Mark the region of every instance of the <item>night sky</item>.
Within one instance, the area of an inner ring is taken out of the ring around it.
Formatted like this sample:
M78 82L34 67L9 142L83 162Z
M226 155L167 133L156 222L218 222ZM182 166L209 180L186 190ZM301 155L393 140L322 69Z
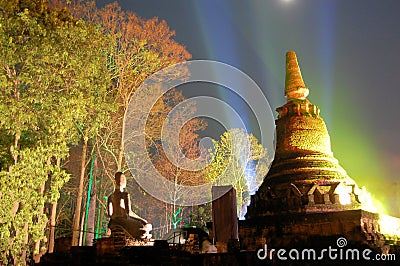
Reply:
M284 103L285 53L289 50L296 50L304 81L310 90L309 100L319 106L330 133L334 155L352 178L361 186L365 186L385 207L390 214L400 215L400 207L395 198L400 196L400 140L399 106L400 96L400 55L398 51L400 47L400 0L247 0L203 0L199 1L177 0L121 0L117 2L126 10L131 10L143 18L158 17L162 20L166 20L171 29L176 31L175 40L184 45L195 59L217 60L234 66L246 73L262 88L273 110ZM97 1L99 6L114 1Z

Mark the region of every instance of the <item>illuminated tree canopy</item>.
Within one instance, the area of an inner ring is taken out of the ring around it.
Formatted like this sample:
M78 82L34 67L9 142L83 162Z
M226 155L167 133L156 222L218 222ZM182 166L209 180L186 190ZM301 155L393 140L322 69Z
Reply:
M141 19L131 12L125 12L115 3L98 10L93 2L50 1L50 8L46 0L0 1L0 70L0 131L2 136L0 143L0 231L3 240L0 244L0 263L24 263L32 252L36 261L48 246L52 251L56 225L56 216L65 217L75 211L75 218L71 230L77 232L85 221L81 219L85 198L98 194L99 202L93 201L85 211L98 207L99 226L102 226L101 200L112 188L110 178L116 170L126 169L122 142L124 113L132 95L143 80L155 72L169 65L189 59L190 55L185 48L172 39L174 32L169 29L166 23L155 18L148 20ZM159 128L171 108L185 98L174 89L155 105L147 123L149 147L159 148ZM98 178L98 192L94 186L90 196L86 193L89 171L91 178L94 170ZM73 155L79 159L79 170L74 172L64 167ZM69 214L57 213L60 195L64 195L61 204L68 206ZM193 132L204 127L201 121L192 121L188 130ZM194 132L186 140L188 148L198 138ZM166 211L165 206L152 202L152 206L158 206L160 211ZM71 190L62 189L66 183ZM153 160L160 160L156 152ZM141 170L146 170L141 166L137 167ZM74 203L65 203L77 199Z
M237 209L238 217L243 218L245 213L245 209L250 200L250 195L254 193L258 188L268 170L268 164L267 150L260 144L255 136L247 133L244 129L239 129L235 128L229 130L222 134L219 141L214 141L214 149L211 153L213 157L210 166L206 172L207 179L211 181L216 181L216 185L232 185L236 191Z
M105 216L102 205L104 198L112 189L111 179L116 170L127 170L124 147L122 140L124 130L123 117L133 94L146 78L169 65L190 59L190 53L173 39L174 33L165 22L157 19L142 19L132 12L124 12L116 3L97 8L94 1L23 0L7 1L0 0L0 135L0 232L2 240L0 244L0 264L14 264L25 263L32 254L36 262L47 248L52 251L59 216L71 221L67 229L73 237L73 244L78 244L78 234L83 223L93 223L87 226L93 231L96 214L96 230L104 225ZM181 183L194 184L204 182L204 172L193 173L180 171L169 162L162 151L160 130L172 108L186 99L182 93L174 89L164 95L153 107L146 121L147 145L154 164L166 179ZM152 219L160 224L160 234L165 234L178 221L184 221L183 213L189 218L189 213L179 207L158 202L153 198L147 197L148 213L152 213ZM206 127L206 122L196 118L186 122L179 137L186 156L193 158L199 155L198 132ZM180 114L182 119L195 111L195 104ZM148 165L137 165L135 171L146 171ZM68 165L72 159L77 160L76 167ZM146 195L139 187L135 187L136 192ZM85 220L80 219L86 211Z
M99 126L109 108L105 100L110 83L107 69L104 64L98 63L104 61L105 55L102 45L104 37L94 26L74 19L61 10L50 11L44 1L1 1L2 10L0 17L0 67L1 71L0 82L0 129L2 137L0 149L0 200L1 220L0 225L1 243L0 261L6 264L24 262L33 245L35 254L41 253L45 227L48 218L44 213L45 205L56 203L59 197L59 189L69 179L69 175L61 168L60 161L68 156L69 146L77 143L81 136L80 132L89 130L88 122L93 135Z

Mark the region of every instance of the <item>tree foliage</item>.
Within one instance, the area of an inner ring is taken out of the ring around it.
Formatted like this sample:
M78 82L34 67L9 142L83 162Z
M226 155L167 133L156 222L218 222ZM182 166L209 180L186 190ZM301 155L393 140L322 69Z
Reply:
M244 129L239 129L235 128L227 131L222 134L219 141L214 141L214 149L210 151L212 156L212 161L206 172L206 176L208 180L216 182L216 185L232 185L236 191L237 209L238 217L243 218L246 211L246 207L250 202L250 196L257 190L263 179L268 169L269 161L267 155L267 150L260 144L255 136L247 133Z
M124 129L123 118L129 102L139 85L152 74L169 65L190 59L190 55L183 46L173 40L174 32L170 30L165 21L160 21L156 18L145 20L130 12L125 12L115 3L98 9L93 1L53 1L49 9L46 0L20 0L6 1L0 0L0 165L0 229L1 239L0 264L24 262L29 252L40 253L45 246L45 228L48 218L45 208L52 204L50 229L54 230L56 205L61 194L70 196L70 202L62 208L78 206L75 210L77 218L82 216L80 210L85 193L88 160L96 155L98 163L98 207L103 210L103 198L112 191L111 178L116 170L125 170L123 137ZM148 150L152 150L153 163L164 169L166 179L194 184L200 180L200 175L195 179L187 173L177 173L162 152L160 129L171 109L185 98L177 90L172 90L155 104L148 117L146 126ZM197 143L198 139L197 131L206 127L203 121L194 118L186 124L179 138L186 155L195 157L198 153ZM80 173L67 173L61 161L68 161L76 147L82 148L80 157ZM178 213L151 198L145 199L156 209L151 213L155 219L159 216L172 217L171 213ZM59 190L73 176L69 185L71 191ZM146 171L146 165L136 165L137 171ZM104 221L104 213L99 212L98 222ZM72 195L81 199L75 204ZM79 180L79 188L76 193L76 180ZM58 216L67 216L59 211ZM144 195L140 188L134 188Z
M2 1L0 19L0 117L0 130L2 134L0 161L0 176L1 180L0 201L1 216L0 231L2 241L0 262L23 263L34 244L34 253L40 253L47 217L44 213L45 202L54 203L58 201L60 187L69 179L69 175L61 168L60 161L68 155L69 147L80 139L79 129L88 121L94 124L105 117L101 115L109 108L104 103L109 85L108 72L105 66L99 63L105 55L102 44L103 36L94 26L71 18L65 10L50 10L45 1ZM103 107L96 107L101 102Z
M134 93L136 93L138 88L149 76L170 65L190 59L191 55L184 47L173 39L175 32L170 29L165 21L159 21L158 18L142 19L132 12L122 10L120 6L116 3L109 4L101 8L96 7L95 1L72 1L52 0L53 6L66 7L77 17L99 25L103 33L110 37L107 42L108 52L107 67L110 72L113 86L113 101L119 106L108 122L96 136L97 158L101 167L99 179L103 188L98 198L102 199L112 191L112 181L114 173L120 170L127 172L125 160L127 154L122 139L125 131L124 116ZM140 159L151 155L153 163L166 179L179 182L194 183L200 179L199 174L184 173L174 166L165 156L161 142L161 129L166 120L168 114L174 107L186 98L177 90L171 90L158 100L149 113L133 114L146 120L146 138L147 150L142 150L132 147L133 152L130 156L135 156L136 166L131 171L142 174L150 171L151 167L147 161ZM199 119L192 119L182 130L180 137L187 155L195 157L198 139L197 131L204 129L205 123ZM153 210L147 216L150 220L159 221L159 216L170 217L177 211L178 206L167 206L154 199L150 199L151 203L146 205ZM144 105L161 92L154 90L140 97L140 102L130 103L137 106ZM147 194L139 188L131 185L136 182L128 182L128 188L137 199ZM161 77L166 81L171 78L175 78L176 72L170 75ZM165 224L171 224L171 219L167 218L160 227L169 227ZM134 131L138 126L130 125L129 130ZM194 112L196 107L191 106L187 111ZM172 190L171 197L177 196ZM137 210L140 215L142 210Z
M113 101L118 104L118 109L102 132L99 136L99 141L104 151L108 153L109 164L114 168L111 174L117 170L124 170L124 149L122 141L124 130L123 118L133 94L146 78L158 71L170 65L190 59L191 55L186 51L185 47L172 40L175 32L170 30L166 22L154 18L147 20L139 17L131 11L125 11L116 3L109 4L102 8L97 8L95 1L73 1L52 0L54 6L67 6L74 16L99 25L103 33L109 36L107 43L109 48L106 63L112 78L114 95ZM154 106L155 112L165 112L163 101L159 101L158 106ZM149 131L157 131L161 124L157 121L149 124L154 126ZM156 121L162 115L153 116ZM142 101L146 101L146 97L143 97Z
M175 108L176 104L185 100L184 96L178 91L173 91L164 96L163 100L165 105L164 110L167 115L174 107L174 111L169 117L159 116L160 121L164 123L172 123L169 129L165 127L164 138L161 137L161 127L151 135L154 142L149 144L153 149L154 156L152 159L153 163L157 170L164 178L165 182L171 181L174 185L168 192L169 202L165 204L165 208L170 214L165 217L169 217L162 226L169 228L168 224L172 225L173 228L177 228L185 216L189 216L191 209L177 204L182 196L180 186L197 186L205 183L204 174L204 169L202 169L201 164L206 162L206 158L201 157L202 151L199 145L200 138L198 132L206 128L207 124L204 120L198 118L190 119L196 112L196 107L194 102ZM188 159L195 163L190 166L200 170L193 170L185 168L184 161ZM207 152L203 150L203 155ZM179 131L177 137L177 130Z

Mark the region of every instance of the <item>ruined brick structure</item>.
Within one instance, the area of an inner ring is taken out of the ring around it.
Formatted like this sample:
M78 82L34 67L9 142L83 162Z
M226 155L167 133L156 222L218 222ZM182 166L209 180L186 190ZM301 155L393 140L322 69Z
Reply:
M242 248L249 250L254 250L266 243L279 247L320 244L325 240L328 242L340 236L345 237L349 242L364 244L374 247L381 247L385 242L385 238L380 232L379 215L362 210L363 202L363 192L340 165L333 155L330 144L330 138L324 121L320 116L320 109L307 99L309 91L302 78L296 55L293 51L289 51L286 56L286 66L285 95L288 102L277 109L278 115L276 122L276 150L274 160L269 171L257 193L252 197L245 221L241 221L239 231Z

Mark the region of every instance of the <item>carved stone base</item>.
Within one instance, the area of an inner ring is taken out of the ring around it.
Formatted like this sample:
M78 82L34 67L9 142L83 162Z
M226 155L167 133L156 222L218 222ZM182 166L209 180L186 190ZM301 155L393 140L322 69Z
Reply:
M334 246L336 246L336 239L343 236L350 243L361 245L367 245L372 249L376 250L382 248L388 240L380 233L379 214L369 212L361 210L347 210L343 211L322 213L309 213L268 216L242 221L239 224L239 236L242 249L252 251L260 249L266 244L271 247L276 248L311 247L320 247L324 244ZM400 239L395 243L391 240L392 244L400 245Z

